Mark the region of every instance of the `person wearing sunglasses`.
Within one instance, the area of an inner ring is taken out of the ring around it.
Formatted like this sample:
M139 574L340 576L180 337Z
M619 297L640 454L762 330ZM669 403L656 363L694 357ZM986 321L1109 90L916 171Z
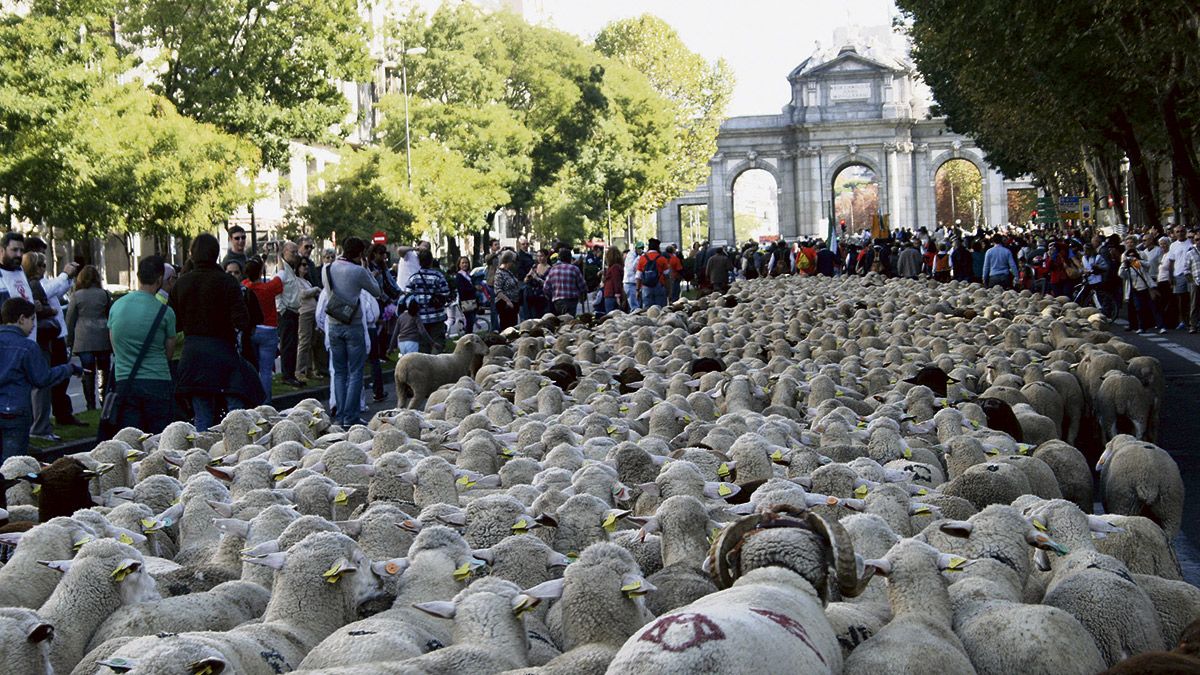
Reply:
M229 243L229 250L221 262L221 266L224 267L231 261L238 262L243 270L245 269L248 261L248 257L246 253L247 237L246 231L240 225L234 225L228 229Z

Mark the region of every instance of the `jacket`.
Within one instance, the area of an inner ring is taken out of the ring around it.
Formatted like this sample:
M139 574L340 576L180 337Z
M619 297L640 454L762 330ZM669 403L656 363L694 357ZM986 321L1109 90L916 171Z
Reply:
M238 282L212 263L199 263L194 270L180 276L171 294L170 306L176 313L178 331L185 333L188 337L214 337L225 341L232 345L235 343L235 332L252 333L254 329Z
M101 288L85 288L76 290L73 294L66 315L67 328L73 353L102 352L111 351L107 321L111 298L108 292Z
M0 330L0 415L17 416L30 412L32 388L48 388L67 379L73 370L68 363L50 368L37 344L29 339L17 325L1 325Z

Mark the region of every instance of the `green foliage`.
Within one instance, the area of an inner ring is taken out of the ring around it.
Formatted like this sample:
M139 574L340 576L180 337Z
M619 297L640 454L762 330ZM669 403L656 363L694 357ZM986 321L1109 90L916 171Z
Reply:
M368 240L376 230L387 232L390 241L406 241L411 239L412 225L418 211L415 199L405 186L405 165L403 156L382 148L371 148L358 152L348 151L339 164L329 169L328 184L325 190L311 197L308 204L300 210L300 215L310 223L314 235L319 238L358 236Z

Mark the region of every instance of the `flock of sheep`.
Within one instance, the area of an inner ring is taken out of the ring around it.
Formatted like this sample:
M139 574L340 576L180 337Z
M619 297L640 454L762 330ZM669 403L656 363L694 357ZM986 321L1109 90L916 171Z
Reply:
M44 467L29 456L4 461L0 548L0 660L10 673L271 674L296 670L317 673L940 673L1087 673L1175 662L1197 670L1192 620L1200 616L1200 590L1184 582L1170 540L1179 531L1184 495L1178 467L1154 442L1164 387L1160 364L1103 330L1093 310L1027 293L867 276L743 281L728 293L598 320L544 317L488 341L467 335L452 355L406 355L395 372L403 408L377 414L366 427L338 428L315 400L284 410L234 411L209 433L176 422L154 438L130 428L91 451ZM1097 437L1104 453L1089 460L1075 445Z

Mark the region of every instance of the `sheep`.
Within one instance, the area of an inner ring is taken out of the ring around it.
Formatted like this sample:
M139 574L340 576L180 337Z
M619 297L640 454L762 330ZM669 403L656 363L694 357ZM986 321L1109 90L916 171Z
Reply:
M1097 462L1097 470L1101 472L1101 496L1107 512L1116 514L1145 516L1162 527L1169 539L1175 537L1180 529L1184 496L1184 487L1178 466L1166 451L1153 444L1138 441L1128 436L1114 436Z
M1153 575L1166 579L1183 580L1180 564L1173 547L1161 528L1150 519L1138 516L1126 516L1107 514L1099 516L1090 516L1088 520L1093 522L1093 531L1101 530L1094 542L1095 548L1101 553L1115 557L1127 566L1131 573ZM1095 527L1094 519L1102 520L1112 527L1102 529Z
M1120 371L1110 371L1104 375L1100 385L1093 398L1093 405L1101 434L1101 442L1108 442L1120 433L1132 434L1135 438L1142 439L1146 438L1149 422L1151 402L1140 380L1136 377Z
M464 376L474 376L478 368L478 363L487 353L487 348L481 338L472 334L468 334L460 338L453 353L448 355L408 354L402 357L395 367L395 384L398 398L397 407L423 410L431 393L443 385L454 383Z
M153 580L144 569L141 555L132 547L110 539L96 539L83 545L74 559L43 561L48 567L63 572L63 577L50 596L38 611L38 615L57 628L58 636L51 646L50 664L56 672L69 672L84 656L92 636L106 618L122 606L160 599Z
M708 537L713 527L704 504L694 497L679 494L664 501L653 518L642 527L643 531L661 531L662 569L650 575L647 580L659 590L647 598L646 604L651 613L659 615L690 603L718 589L701 570L708 549Z
M4 656L5 668L15 673L51 673L50 650L51 641L54 636L54 626L43 620L34 611L24 608L0 607L0 654Z
M90 535L77 523L65 518L57 518L19 534L0 535L0 541L7 541L16 544L16 550L12 558L0 570L0 606L34 608L40 607L51 595L61 579L61 573L37 563L43 560L59 560L73 558L77 544L82 545Z
M1091 471L1086 459L1080 451L1063 441L1048 441L1038 446L1033 453L1033 457L1041 460L1047 464L1053 473L1063 498L1073 502L1087 514L1093 510L1093 485Z
M78 459L71 457L62 457L35 474L27 474L21 478L40 487L38 503L38 520L43 523L60 516L70 517L77 510L91 508L93 504L89 487L91 480L113 468L111 464L90 468Z

